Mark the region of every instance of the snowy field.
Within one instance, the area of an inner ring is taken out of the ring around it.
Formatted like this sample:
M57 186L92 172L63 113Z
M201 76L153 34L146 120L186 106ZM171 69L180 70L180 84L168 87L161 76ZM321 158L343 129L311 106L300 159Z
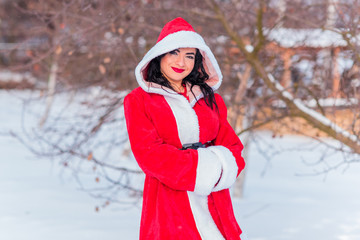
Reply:
M356 240L360 239L360 165L354 163L346 168L342 167L326 175L314 176L306 175L322 169L324 165L307 166L304 162L316 162L324 152L307 139L291 136L280 138L272 138L270 133L262 132L261 136L263 141L254 140L250 143L247 167L245 191L243 199L234 199L233 203L236 216L243 231L243 240ZM21 103L15 95L0 90L0 150L1 154L0 167L0 240L96 240L100 239L115 240L127 240L138 239L140 212L139 206L125 208L118 204L113 204L97 212L94 208L100 204L98 200L79 190L77 183L56 161L37 159L22 145L14 139L3 134L8 130L19 131L21 120ZM336 163L342 157L338 154L329 153L326 159L329 163ZM265 154L271 155L278 152L271 160ZM290 152L285 149L296 149Z

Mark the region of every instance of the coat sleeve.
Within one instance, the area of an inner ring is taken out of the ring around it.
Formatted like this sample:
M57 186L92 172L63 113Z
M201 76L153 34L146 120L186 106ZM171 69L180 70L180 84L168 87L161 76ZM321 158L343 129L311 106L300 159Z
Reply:
M146 175L153 177L169 187L176 190L193 191L201 195L206 195L210 194L217 181L219 180L221 172L221 164L216 155L211 151L206 149L192 150L194 149L180 150L170 144L165 143L159 136L155 127L145 110L143 98L135 94L129 93L124 100L124 109L127 128L132 151L140 167Z
M245 162L241 154L243 146L239 138L228 122L227 119L227 108L223 100L220 95L216 94L216 102L218 106L220 123L220 126L218 134L214 142L214 146L209 147L208 149L214 152L218 157L221 163L222 167L222 172L221 177L218 183L212 191L218 191L229 188L233 185L237 177L244 168L245 166Z

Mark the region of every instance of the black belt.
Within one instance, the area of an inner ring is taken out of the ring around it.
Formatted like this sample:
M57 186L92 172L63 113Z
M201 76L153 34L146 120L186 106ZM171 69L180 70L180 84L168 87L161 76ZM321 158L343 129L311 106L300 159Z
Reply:
M200 143L202 142L192 143L182 145L182 148L180 150L192 149L205 148L211 144L211 141L205 144Z

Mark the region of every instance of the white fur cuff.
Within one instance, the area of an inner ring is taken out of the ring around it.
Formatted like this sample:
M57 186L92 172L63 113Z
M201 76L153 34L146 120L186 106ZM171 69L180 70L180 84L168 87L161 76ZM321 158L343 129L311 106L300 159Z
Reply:
M222 173L221 178L219 182L213 190L214 192L229 188L233 185L236 180L238 169L237 163L235 158L230 150L223 146L211 146L207 148L207 149L211 151L217 155L219 160L220 160L222 167Z
M215 185L220 177L222 165L217 155L212 151L207 148L197 148L198 154L198 162L196 180L194 192L199 195L207 196L212 192Z

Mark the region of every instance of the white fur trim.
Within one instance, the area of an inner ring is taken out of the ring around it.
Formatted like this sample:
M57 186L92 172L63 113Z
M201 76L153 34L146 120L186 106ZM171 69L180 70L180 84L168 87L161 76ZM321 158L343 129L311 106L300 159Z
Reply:
M173 113L176 120L179 137L182 144L199 142L199 128L197 115L190 105L186 98L179 94L172 97L164 96L167 102L171 108Z
M202 98L203 96L203 94L201 93L197 96L195 97L197 98L193 98L190 103L190 104L193 108L194 106L198 100Z
M200 196L192 192L188 192L188 196L190 203L191 208L193 213L195 222L202 240L224 240L224 238L218 229L214 221L213 220L208 208L208 200L207 196Z
M221 178L219 182L215 188L214 187L213 191L218 191L229 188L235 183L237 175L238 169L235 158L230 150L223 146L209 146L211 147L206 148L216 154L221 163L222 167L222 173Z
M197 169L196 182L194 191L196 194L205 196L209 195L220 178L221 171L222 167L217 155L213 152L208 149L204 148L200 148L196 151L198 151L198 162Z
M208 206L207 198L220 176L221 168L221 163L218 161L217 156L207 149L200 149L198 151L198 162L195 189L196 192L200 192L206 195L206 196L202 196L194 192L187 192L191 209L199 234L203 240L222 240L224 239L217 227L210 213ZM164 96L166 100L171 108L175 118L177 125L180 140L182 144L199 142L199 128L197 116L195 112L187 100L181 95L177 94L175 95Z

